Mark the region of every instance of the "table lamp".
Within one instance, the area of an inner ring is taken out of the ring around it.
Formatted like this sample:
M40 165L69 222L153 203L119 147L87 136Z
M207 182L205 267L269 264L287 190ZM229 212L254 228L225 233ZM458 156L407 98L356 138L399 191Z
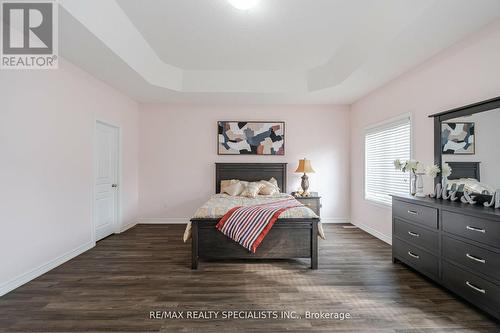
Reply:
M299 160L299 164L296 170L295 169L295 173L303 173L301 185L303 191L302 196L309 196L308 187L309 189L309 183L307 173L313 173L315 172L312 168L310 160L308 160L306 158Z

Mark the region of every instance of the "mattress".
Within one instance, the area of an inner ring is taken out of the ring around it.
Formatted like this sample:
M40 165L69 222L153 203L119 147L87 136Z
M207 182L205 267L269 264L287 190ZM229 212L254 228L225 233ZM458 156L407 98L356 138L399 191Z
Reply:
M251 198L239 196L230 196L226 194L215 194L196 211L193 217L196 218L213 218L215 219L220 218L233 207L242 206L249 206L277 201L289 198L293 198L293 196L283 193L272 195L273 196L265 195L260 195L255 198ZM319 218L309 207L301 206L285 210L279 217L280 219L289 218ZM191 222L189 222L186 228L183 238L184 242L185 242L191 238ZM325 238L321 223L318 223L318 234L323 240Z

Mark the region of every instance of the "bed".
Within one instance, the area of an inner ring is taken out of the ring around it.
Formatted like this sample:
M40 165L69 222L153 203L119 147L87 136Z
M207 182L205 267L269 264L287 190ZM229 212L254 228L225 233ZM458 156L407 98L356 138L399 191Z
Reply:
M191 236L192 260L191 265L192 269L197 269L200 260L247 259L291 259L306 258L310 259L311 269L318 269L318 225L320 221L319 217L299 218L279 218L255 253L251 253L224 235L215 228L220 218L208 217L196 217L191 219ZM215 194L219 193L221 180L237 179L248 181L256 181L275 178L281 191L286 193L287 163L215 163Z
M476 181L481 181L480 176L480 162L446 162L452 169L452 174L447 178L450 180L465 178L472 178L478 180Z
M457 191L456 197L462 198L464 188L468 190L476 203L481 205L486 202L490 202L493 194L496 190L481 182L480 171L480 162L447 162L452 169L452 173L448 178L448 188L452 190L456 187Z

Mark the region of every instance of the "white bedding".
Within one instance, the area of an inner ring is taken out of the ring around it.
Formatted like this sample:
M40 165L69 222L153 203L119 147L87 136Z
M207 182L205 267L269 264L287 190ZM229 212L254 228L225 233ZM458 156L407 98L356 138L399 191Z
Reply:
M471 193L490 194L490 195L494 193L495 193L495 189L488 185L484 183L482 183L477 180L473 178L459 178L461 179L448 180L448 185L447 187L449 191L453 187L451 186L456 185L457 188L462 185L464 185L464 190L465 190Z
M250 198L239 196L230 196L226 194L215 194L196 211L193 218L219 218L232 208L238 206L249 206L259 204L268 203L289 198L293 196L283 193L272 195L273 196L265 195L259 195L255 198ZM286 210L281 214L279 218L319 218L309 207L301 206ZM191 236L191 223L189 222L186 228L183 238L185 243ZM318 233L321 238L325 239L324 233L320 222L318 225Z

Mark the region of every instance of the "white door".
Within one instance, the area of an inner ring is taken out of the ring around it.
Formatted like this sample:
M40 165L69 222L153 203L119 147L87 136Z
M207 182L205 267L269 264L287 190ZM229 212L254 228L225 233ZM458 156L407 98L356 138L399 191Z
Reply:
M94 218L96 241L108 236L115 232L118 219L118 185L119 155L118 151L119 147L119 129L115 127L99 122L96 122L96 156L95 189Z

